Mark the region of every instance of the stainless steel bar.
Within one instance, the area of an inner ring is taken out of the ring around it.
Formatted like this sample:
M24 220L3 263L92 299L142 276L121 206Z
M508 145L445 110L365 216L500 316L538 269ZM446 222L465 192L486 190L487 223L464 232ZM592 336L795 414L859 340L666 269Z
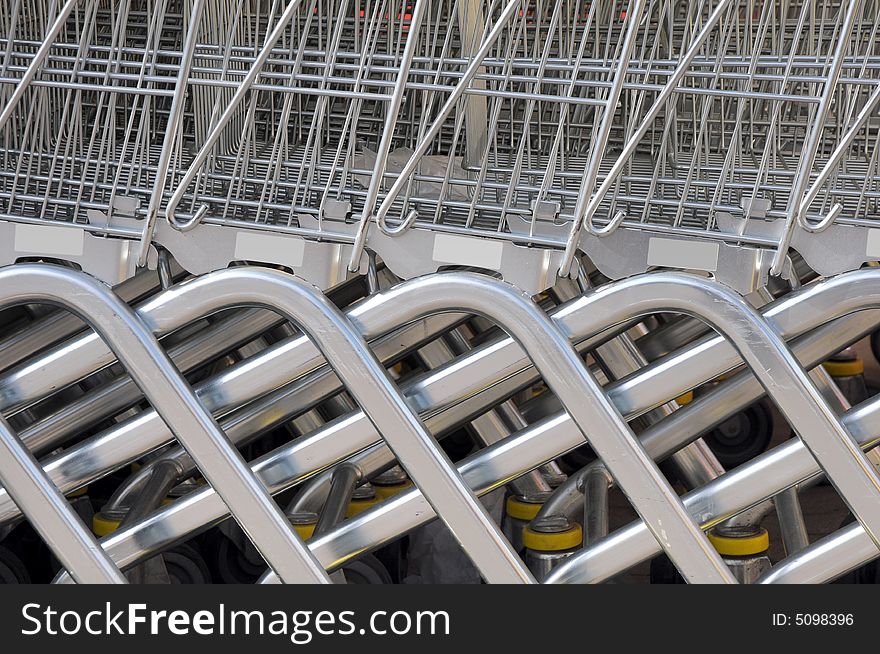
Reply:
M478 500L473 496L449 461L434 443L422 424L400 396L385 370L370 351L363 339L337 309L311 287L289 275L261 269L237 268L213 273L202 279L211 279L217 303L223 306L249 305L270 306L298 323L322 351L332 353L327 360L404 465L436 506L453 533L460 540L488 580L497 581L529 581L532 577Z
M203 218L208 210L207 204L200 206L192 218L182 223L178 221L175 214L178 206L182 200L187 188L196 178L201 167L207 159L231 119L259 76L269 57L275 44L279 40L301 5L303 0L291 0L273 28L266 36L263 44L252 65L232 96L196 154L194 155L186 172L178 183L177 187L166 206L166 218L173 227L181 231L187 231L195 227Z
M820 408L824 407L820 415L817 415L817 412L813 411L811 418L824 421L827 424L833 421L833 416L829 418L830 410L819 395L815 388L810 384L808 379L798 365L794 373L795 380L792 381L789 388L793 387L795 383L800 384L812 390L812 398ZM761 358L760 352L757 357L754 356L754 352L744 351L743 354L744 356L753 368L759 370L758 375L763 378L761 382L768 383L768 379L773 380L778 371L773 371L771 366L766 361L762 364L757 364L757 359ZM788 403L788 418L798 429L803 430L809 426L803 424L803 415L799 416L795 416L791 410L792 408L791 404L806 404L810 401L799 401L807 399L807 393L802 398L795 398L793 403L791 397L781 398L781 399L777 397L781 404ZM629 298L636 306L642 304L642 301L634 297ZM651 301L655 304L652 308L655 312L657 309L657 300L652 294ZM846 433L839 424L835 427L837 431L845 436ZM714 318L720 322L722 321L718 318L724 314L724 310L721 310L720 313L715 314ZM679 309L683 311L692 312L693 308L685 308L679 307ZM781 382L777 376L775 383L769 385L772 387L781 383ZM772 341L774 337L770 333L767 338L768 341ZM669 306L670 300L666 299L664 306ZM700 285L696 279L692 279L696 286ZM783 357L790 358L790 354L783 354ZM665 275L659 275L654 279L665 277ZM755 331L751 332L751 337L754 338ZM682 301L682 296L678 296L677 300ZM758 325L753 327L757 330L761 328ZM689 280L689 279L682 279L681 282L685 282ZM729 321L733 319L732 316L728 316ZM734 300L742 301L737 298L730 298ZM810 436L814 438L816 431ZM634 309L638 311L642 311L645 309ZM635 308L630 306L629 309L633 309ZM800 431L803 435L806 432ZM686 292L682 295L687 296ZM646 297L645 302L649 301ZM803 410L807 410L805 406ZM717 325L714 325L717 329Z
M798 487L790 487L775 495L773 499L777 515L784 547L787 556L793 555L809 546L809 538L798 495Z
M820 365L809 372L818 389L838 415L842 415L852 407L825 369ZM773 498L766 500L731 518L725 522L725 526L733 528L759 526L762 521L775 510L779 514L780 508ZM786 522L791 531L792 547L797 547L801 540L808 544L806 533L798 535L800 528L798 524L803 522L803 514L778 516L785 537L787 529L782 523ZM866 456L876 465L879 452L875 449L867 452ZM798 486L797 491L818 481L819 477L814 477L803 485ZM799 504L786 503L784 507L800 511ZM786 489L781 492L785 493L791 489Z
M314 535L319 535L325 533L338 524L344 519L352 493L356 487L359 480L359 473L356 467L349 464L343 464L334 468L329 492L315 527Z
M536 462L549 461L582 444L582 436L564 412L543 420L505 442L492 446L460 463L460 471L479 495L501 487L507 478L517 476L535 467ZM416 488L401 494L364 513L347 520L331 533L309 543L315 554L330 571L368 549L378 547L435 518L433 510ZM227 514L222 502L209 488L186 497L128 530L109 536L103 543L123 568L174 544L177 540L223 519ZM275 492L280 491L302 478L319 458L326 456L329 466L338 454L327 451L338 446L342 433L338 428L313 444L302 443L258 460L253 468ZM834 337L855 338L876 326L879 317L855 315L825 327L824 339L818 353L814 352L814 365L842 346ZM601 572L609 577L640 561L626 563L631 551L623 550L621 567ZM872 318L862 323L859 335L847 330L841 322ZM696 402L675 413L673 417L702 414L691 409ZM363 448L375 438L375 434L368 433L358 435ZM659 545L649 537L652 548L646 558L659 552ZM880 404L874 427L880 438ZM749 482L753 484L766 478L761 467L759 476ZM613 568L618 560L612 556L604 564ZM358 423L350 422L345 430L351 438L351 428ZM749 377L760 395L760 385L753 377ZM690 433L676 429L672 434ZM805 339L821 340L811 335ZM668 447L673 452L677 445Z
M40 454L61 444L65 438L93 425L138 402L142 397L141 391L129 377L122 376L86 393L83 397L62 407L58 410L21 430L19 436L28 448L36 454ZM180 371L185 372L215 356L249 340L279 324L284 320L271 312L255 309L248 309L221 320L180 344L168 348L168 354Z
M799 441L792 440L758 457L684 497L685 504L703 523L704 528L709 528L745 509L774 495L786 487L804 482L821 473L815 461ZM640 524L634 523L611 535L595 546L576 555L565 567L555 572L553 582L570 583L597 583L656 554L658 550L647 536L647 532ZM841 420L863 448L874 447L880 438L880 402L869 401L847 412ZM800 553L796 558L807 552L815 552L819 541ZM874 556L878 551L875 544ZM863 537L869 539L862 530Z
M371 219L382 184L401 106L402 105L411 66L418 42L418 38L407 38L392 92L389 98L381 139L378 146L374 165L362 211L365 220ZM412 36L420 32L422 20L426 11L427 0L415 0L411 13L409 29Z
M627 29L621 52L615 62L616 69L606 100L606 105L595 139L591 144L591 151L579 191L571 230L572 234L578 234L583 226L588 204L595 188L601 163L606 151L608 139L614 126L614 118L616 114L620 97L629 67L629 62L636 44L636 40L646 3L645 0L634 0L626 13ZM588 230L595 235L603 235L603 229L597 229L589 219L586 225ZM612 221L607 229L613 229L615 225ZM571 263L564 262L566 271Z
M862 5L862 0L850 0L847 4L847 9L840 32L837 36L837 41L827 78L824 84L823 92L807 137L800 151L797 171L794 178L794 185L789 193L784 227L770 269L772 275L779 276L782 272L794 229L806 219L801 213L801 205L809 186L810 175L835 93L845 54L850 46L850 34Z
M59 10L57 16L45 35L39 47L29 63L27 68L21 77L12 94L6 102L0 115L0 131L3 130L37 74L53 46L54 41L64 27L68 18L81 0L66 0Z
M875 544L861 525L857 522L834 532L778 563L755 582L762 584L778 583L787 584L816 584L831 581L877 558L880 554Z
M692 403L681 408L641 433L640 437L646 449L658 460L666 459L683 446L761 398L764 394L764 389L748 369L730 378L708 393L697 397ZM880 311L868 311L841 318L793 341L792 350L807 369L817 365L830 355L874 330L880 322ZM560 513L574 520L582 513L583 497L580 486L589 467L568 479L546 503L545 510L550 514ZM746 524L755 524L750 517ZM762 515L766 515L767 509L763 509ZM766 505L772 510L772 503Z
M173 99L169 112L161 151L157 164L157 169L137 256L137 264L140 268L145 266L170 166L172 154L185 107L187 84L196 47L196 40L199 30L205 0L195 0L192 4L189 17L187 33L183 44Z
M231 405L244 404L253 393L267 393L264 397L222 420L223 428L234 443L242 443L298 413L307 410L342 388L342 384L316 351L307 337L299 336L283 342L268 351L196 387L199 398L209 410L227 413ZM163 445L173 439L173 435L154 411L149 410L43 462L49 474L69 492L81 487ZM411 323L399 332L392 332L376 340L375 352L390 361L457 324L463 317L449 314ZM9 521L19 513L0 488L0 522ZM168 452L186 472L192 470L193 463L183 449ZM290 379L299 379L295 383L276 388ZM382 315L393 316L393 310Z
M449 340L449 344L440 339L419 350L418 357L431 369L436 369L454 359L456 354L463 354L471 349L459 329L450 331L445 338ZM470 422L470 427L483 446L489 445L504 439L511 433L500 413L505 404L510 412L517 412L512 400L507 400L496 409L490 409ZM518 495L530 495L545 491L550 491L550 487L538 471L534 471L529 474L511 481L510 486Z
M418 166L421 159L428 150L461 97L479 71L484 58L522 4L521 0L511 0L504 7L495 24L483 40L478 50L469 61L468 66L441 108L433 116L434 120L421 136L419 141L414 147L409 159L403 166L375 213L377 223L383 224L399 194L407 184ZM354 245L347 268L353 273L359 268L361 256L366 242L369 223L373 216L361 216ZM412 222L414 216L411 212L402 224L403 229Z
M612 480L604 466L600 465L590 469L583 480L583 494L585 498L585 506L583 527L585 543L593 543L607 535L609 528L609 491Z
M633 327L628 331L597 347L593 353L594 358L607 369L613 380L618 380L634 373L649 364L631 338L629 332L644 336L647 332L645 326L641 324ZM725 471L713 453L699 439L671 455L671 463L686 483L692 487L698 487L721 474ZM649 425L668 416L678 409L678 404L673 401L643 415L641 419ZM577 294L572 281L561 278L554 290L558 297L565 300L573 299ZM549 515L555 503L552 497L545 505L539 514L540 518ZM589 280L580 274L580 286L589 287ZM560 487L559 493L565 494L568 489Z
M0 479L24 514L74 580L80 583L126 583L125 578L113 561L78 517L65 498L51 482L31 453L19 441L6 420L0 417Z
M257 472L276 491L289 487L315 466L330 465L356 451L370 446L378 438L362 415L356 420L348 420L331 431L267 457L257 464ZM205 491L187 499L187 503L162 509L161 518L154 518L141 524L133 533L142 534L134 541L131 535L114 537L108 543L117 556L131 563L146 552L155 552L191 531L201 529L224 515L223 503L217 504L211 492ZM694 363L718 365L707 370L701 366L685 366L675 369L664 367L639 373L652 392L657 385L663 386L671 397L688 390L687 380L680 379L683 372L698 368L701 379L693 385L713 378L731 367L724 359L724 349L719 350L704 342L688 352L697 357ZM821 360L848 343L847 338L857 338L852 329L843 326L855 322L860 324L853 328L858 335L869 331L877 322L876 316L867 315L847 318L822 329L822 339L811 345L818 348L817 360ZM551 459L578 445L566 416L556 416L529 429L527 435L541 434L547 441L528 440L529 446L536 449L536 442L558 445L546 459ZM809 310L801 316L806 320L816 320L817 308L833 305L842 294L844 298L852 297L849 291L844 291L837 279L803 291L799 297L807 298ZM797 313L798 303L788 297L769 310L790 336L801 327L809 329L813 326L788 319L791 311ZM469 369L466 375L447 384L448 370L440 376L448 398L458 397L458 393L474 376ZM683 416L697 417L703 415L692 408L707 400L703 397L657 425L662 426ZM761 395L760 385L744 372L739 378L752 385L752 395L746 392L744 401L746 405ZM427 407L449 406L450 399L442 399L443 394L433 393L434 401L419 400L417 405ZM515 476L533 467L526 465L516 473L509 468L502 469ZM680 431L672 430L667 432L670 443ZM722 400L714 412L723 414L725 404ZM548 424L560 434L554 442ZM737 390L737 395L741 392L738 385L722 387ZM576 333L563 317L560 322ZM625 401L626 395L614 397L617 402ZM511 372L506 366L499 366L501 372ZM682 424L684 434L692 433ZM818 321L829 319L825 313ZM343 440L349 441L339 451ZM651 556L653 551L649 546L647 556ZM492 468L494 474L503 468ZM862 276L870 271L861 271L858 275ZM514 445L512 452L521 452ZM718 338L707 340L714 344ZM192 507L193 514L185 514ZM437 413L438 418L447 414Z
M0 269L0 288L8 289L0 299L0 306L7 306L27 300L47 302L63 306L75 312L101 335L161 416L200 467L204 475L236 515L242 527L279 575L288 581L329 580L290 527L283 513L199 402L186 382L167 357L157 340L132 310L101 284L86 275L55 266L43 265L19 265Z
M125 517L120 524L120 527L136 522L160 505L172 488L180 481L181 471L174 461L164 460L151 467L149 476L142 489L131 505L126 507L121 505L113 506L112 500L107 504L114 508L127 509Z
M0 371L5 372L9 368L22 362L28 357L86 329L86 325L76 316L64 311L55 311L40 318L27 328L4 337L0 342ZM114 293L127 302L132 302L159 289L157 277L153 271L144 271L114 287ZM176 274L180 276L181 270L175 266Z
M488 135L488 99L484 96L469 94L463 102L465 143L464 167L478 165L485 148ZM485 31L486 23L483 4L480 0L460 0L456 4L461 42L462 54L466 59L472 57L480 38ZM479 72L472 83L474 88L486 89L486 82L480 79Z
M684 76L687 70L723 15L730 7L732 0L721 0L715 7L680 59L674 72L668 79L649 110L641 117L641 122L638 128L632 132L602 183L587 203L583 213L583 218L580 224L573 222L566 244L565 252L559 267L559 275L563 277L569 274L574 259L581 224L591 224L596 213L602 202L623 171L625 165L650 127L653 121L662 110ZM625 216L618 214L602 232L603 236L609 234L618 226Z

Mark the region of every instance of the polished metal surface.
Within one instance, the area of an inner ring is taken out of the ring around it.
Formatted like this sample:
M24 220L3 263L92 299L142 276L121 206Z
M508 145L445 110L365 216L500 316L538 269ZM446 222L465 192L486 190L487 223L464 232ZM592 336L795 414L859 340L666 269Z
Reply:
M64 567L56 581L186 582L215 574L230 582L451 581L597 583L638 574L639 564L663 553L686 582L765 583L870 579L880 552L880 418L876 388L880 350L880 61L878 0L766 3L731 0L588 3L458 0L352 3L341 0L17 0L0 4L0 550L21 551L26 520ZM583 544L561 553L522 550L522 527L583 523ZM759 533L770 524L771 549L741 556L718 550L718 533ZM49 582L47 559L26 564L35 581ZM101 509L93 537L79 521Z

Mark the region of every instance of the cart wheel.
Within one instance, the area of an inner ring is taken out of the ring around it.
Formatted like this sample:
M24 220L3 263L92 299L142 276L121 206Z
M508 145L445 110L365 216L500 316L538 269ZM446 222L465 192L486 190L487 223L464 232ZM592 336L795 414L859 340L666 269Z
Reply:
M30 583L30 578L26 568L20 558L10 550L0 545L0 584L23 584Z
M172 584L206 584L211 583L211 575L209 567L204 558L197 548L187 543L184 543L162 554L168 575Z
M251 561L224 535L217 530L212 537L206 541L205 558L210 570L210 576L221 583L244 584L254 584L266 569L266 564Z
M759 455L766 450L772 438L772 414L762 402L757 402L724 422L703 438L725 469L733 469Z
M392 584L391 576L383 564L374 555L366 555L344 566L342 569L348 584Z

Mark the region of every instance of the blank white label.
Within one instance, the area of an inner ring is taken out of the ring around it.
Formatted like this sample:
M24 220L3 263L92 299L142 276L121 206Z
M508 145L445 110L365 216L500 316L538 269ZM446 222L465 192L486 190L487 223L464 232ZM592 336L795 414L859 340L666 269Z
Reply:
M487 239L446 234L436 234L434 239L433 260L438 263L478 267L486 269L500 270L503 252L503 246L501 242Z
M301 267L303 263L305 244L303 238L292 236L281 236L269 234L250 232L241 232L236 235L234 255L235 259L277 264L292 267Z
M16 253L62 256L82 256L84 249L84 230L80 228L60 226L21 224L15 225L14 246Z
M649 242L647 262L648 266L656 266L713 272L717 270L719 250L719 244L707 242L657 238L650 238Z
M866 252L866 256L875 259L880 259L880 229L869 229L867 235Z

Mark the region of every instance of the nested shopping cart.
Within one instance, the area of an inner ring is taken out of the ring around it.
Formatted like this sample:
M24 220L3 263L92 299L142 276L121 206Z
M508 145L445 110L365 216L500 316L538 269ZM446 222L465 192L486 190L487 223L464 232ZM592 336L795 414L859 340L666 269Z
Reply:
M4 334L0 342L0 436L5 449L0 496L0 577L21 578L15 527L25 515L76 581L144 579L329 581L332 577L400 580L401 538L430 541L435 516L488 581L603 581L663 552L688 582L829 580L880 556L880 479L875 468L874 399L843 397L819 364L877 327L878 275L861 267L880 258L878 227L880 113L880 5L870 0L848 2L429 0L11 0L0 6L0 254ZM767 396L798 436L725 472L702 436ZM856 521L810 545L798 496L825 476ZM775 509L789 558L769 570L762 545L761 521ZM635 522L617 531L609 528L612 488L622 489ZM476 496L508 493L503 524ZM690 493L680 498L654 461L665 460ZM92 513L100 548L71 512ZM40 307L47 302L71 310L97 332L67 314ZM294 490L283 509L270 498ZM456 564L435 562L443 579Z

